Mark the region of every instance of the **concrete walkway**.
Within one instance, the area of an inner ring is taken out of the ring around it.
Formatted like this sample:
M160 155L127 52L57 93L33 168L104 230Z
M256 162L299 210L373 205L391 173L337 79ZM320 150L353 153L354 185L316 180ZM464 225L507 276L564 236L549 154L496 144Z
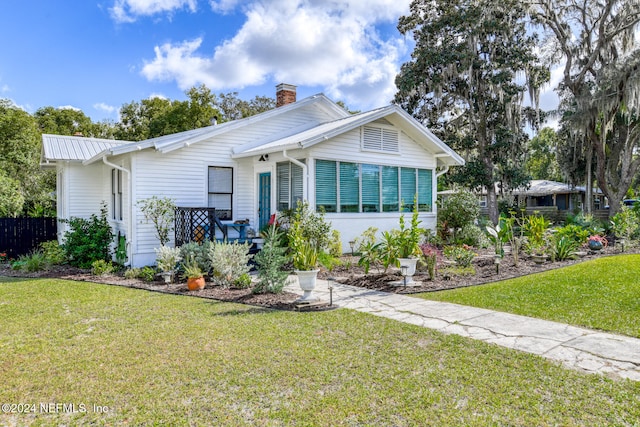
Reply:
M424 300L408 296L370 290L334 283L333 302L339 306L451 334L455 334L542 356L559 362L568 367L591 373L597 373L640 381L640 339L611 334L544 320L455 304ZM314 294L324 301L329 301L328 282L319 279ZM302 294L294 276L285 290Z

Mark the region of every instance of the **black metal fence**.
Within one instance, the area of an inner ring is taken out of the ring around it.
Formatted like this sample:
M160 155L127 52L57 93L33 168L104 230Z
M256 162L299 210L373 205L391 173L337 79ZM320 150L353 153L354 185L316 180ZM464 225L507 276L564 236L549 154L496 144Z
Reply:
M57 239L57 219L48 217L46 218L0 218L0 253L6 253L8 258L14 258L21 255L26 254L37 248L43 242Z

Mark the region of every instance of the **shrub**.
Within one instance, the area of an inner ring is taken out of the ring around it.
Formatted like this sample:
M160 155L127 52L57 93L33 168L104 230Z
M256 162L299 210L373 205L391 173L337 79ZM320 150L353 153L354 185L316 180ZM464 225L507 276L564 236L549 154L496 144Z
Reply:
M114 267L112 263L104 260L96 260L91 264L91 268L92 274L96 276L100 276L113 273Z
M555 230L555 235L559 240L561 237L565 237L570 240L576 243L578 246L584 244L587 240L589 236L589 231L580 226L576 224L568 224L563 227L561 227Z
M328 254L334 257L338 258L342 255L343 251L342 245L341 236L339 231L335 229L331 231L331 238L328 243Z
M55 240L51 240L40 244L40 249L41 249L48 264L53 265L59 265L65 263L67 260L65 252L63 247Z
M378 244L373 240L367 240L360 244L359 248L360 256L358 263L358 265L364 268L365 274L368 274L371 267L375 266L379 273L379 268L382 262L382 256L380 248L380 244Z
M155 280L156 272L157 274L156 269L150 266L146 266L139 270L138 278L146 282L152 282Z
M480 208L478 202L478 198L470 191L463 190L453 194L444 200L438 210L438 226L444 240L448 242L446 234L450 228L453 232L453 241L456 241L456 236L457 232L466 226L475 223L480 213Z
M639 228L638 224L639 218L636 213L636 210L625 206L623 206L619 212L615 214L611 220L611 227L613 232L617 238L627 240L627 245L631 244L630 240L632 236L636 235Z
M258 275L259 280L252 292L259 294L264 293L280 293L284 287L289 273L282 268L289 260L286 254L287 248L281 244L283 232L277 226L273 225L266 229L263 233L265 240L263 248L254 258L257 265Z
M249 272L250 268L248 264L250 257L248 253L249 248L248 244L241 244L234 242L232 243L218 243L214 245L210 255L210 262L214 272L214 281L218 284L224 287L230 287L235 285L237 280L244 274Z
M235 281L234 284L236 288L242 289L246 289L250 287L252 282L251 276L247 273L244 273L238 277Z
M177 267L179 262L182 260L180 248L173 248L165 246L160 247L155 249L156 255L156 263L158 268L163 272L170 272L174 271Z
M435 279L438 262L441 257L439 249L433 245L425 243L420 246L427 269L430 280L434 280Z
M576 251L580 245L570 237L556 234L551 248L551 257L553 261L563 261L569 259L576 259Z
M297 207L293 210L286 211L283 216L283 221L291 226L296 222L299 226L302 237L318 250L322 250L327 248L331 232L331 225L325 221L324 212L315 212L311 210L307 202L298 202Z
M468 267L471 265L472 261L477 254L474 251L472 247L465 245L459 246L448 246L444 248L444 256L453 261L458 265L462 267Z
M354 246L354 253L361 253L365 248L369 248L376 243L376 235L379 229L376 227L369 227L358 237L355 239Z
M141 269L137 268L128 268L124 273L124 277L127 279L135 279L140 277Z
M27 255L23 255L19 256L17 262L11 265L13 269L18 269L22 271L33 272L44 270L48 268L48 264L43 252L40 250L35 250Z
M99 260L103 260L107 261L111 260L111 251L110 247L113 237L112 231L107 219L107 207L103 201L100 211L100 216L92 214L89 220L75 217L68 220L70 230L65 233L65 241L62 246L69 261L73 265L82 268L89 268L94 261Z
M196 242L190 242L180 247L180 255L183 261L190 259L195 261L201 270L205 273L209 273L212 268L210 258L215 244L210 241L205 241L200 244Z
M454 243L458 245L465 245L484 248L489 246L490 243L486 236L483 232L481 228L474 224L466 224L456 235L456 239Z

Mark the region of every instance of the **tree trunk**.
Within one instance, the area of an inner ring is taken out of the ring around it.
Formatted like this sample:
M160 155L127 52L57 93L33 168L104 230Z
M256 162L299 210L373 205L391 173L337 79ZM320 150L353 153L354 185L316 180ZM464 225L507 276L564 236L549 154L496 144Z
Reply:
M591 144L587 144L586 161L586 171L587 175L586 179L585 200L585 208L584 210L586 214L592 214L593 198L593 179L592 175L593 153L593 149Z
M491 222L495 225L498 223L499 217L499 213L497 199L497 195L495 189L495 185L491 184L493 185L487 186L487 206L489 218Z

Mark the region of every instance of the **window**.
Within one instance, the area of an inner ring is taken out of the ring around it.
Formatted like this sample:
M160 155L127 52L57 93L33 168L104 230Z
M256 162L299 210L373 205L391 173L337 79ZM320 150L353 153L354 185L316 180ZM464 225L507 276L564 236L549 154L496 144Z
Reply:
M285 163L278 163L276 167L277 203L277 208L279 211L295 208L298 201L303 201L303 168L290 162Z
M316 209L322 209L326 212L337 212L337 181L336 162L323 160L316 160L316 187L322 189L322 191L316 191Z
M418 210L422 212L431 212L433 200L433 170L343 162L316 160L316 209L323 209L327 212L399 212L401 200L405 211L412 211L414 206L414 199L418 204Z
M122 194L122 171L118 169L113 168L111 171L111 182L112 204L112 219L120 221L123 219Z
M230 220L233 218L232 213L233 179L233 167L220 167L212 166L208 168L208 206L216 209L216 216L221 219L226 220Z
M340 212L359 212L359 168L357 164L353 163L341 162L340 167L339 185L340 189Z
M362 132L362 149L366 150L386 152L395 153L399 153L399 133L397 130L380 127L364 126Z
M364 164L361 166L362 186L362 212L380 212L380 166L374 165Z

